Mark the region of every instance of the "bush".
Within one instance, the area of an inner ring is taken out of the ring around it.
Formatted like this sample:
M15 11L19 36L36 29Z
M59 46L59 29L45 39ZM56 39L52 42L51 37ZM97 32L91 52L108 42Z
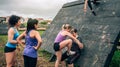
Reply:
M24 28L27 27L27 23L22 23L20 27L20 28Z
M40 23L46 25L48 23L44 21Z
M120 67L120 50L116 50L114 53L110 66L111 67Z

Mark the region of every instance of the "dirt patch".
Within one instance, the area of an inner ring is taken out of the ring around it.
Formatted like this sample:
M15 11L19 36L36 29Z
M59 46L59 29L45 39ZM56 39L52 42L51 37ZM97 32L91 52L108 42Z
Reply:
M39 53L42 55L39 55L37 63L37 67L54 67L54 62L49 62L49 57L46 57L47 55L48 54L42 51ZM24 67L23 61L22 50L23 52L22 48L20 51L16 50L16 57L17 55L16 60L15 67ZM4 54L3 49L4 49L3 46L0 46L0 50L2 47L2 50L0 52L0 67L6 67L6 63Z

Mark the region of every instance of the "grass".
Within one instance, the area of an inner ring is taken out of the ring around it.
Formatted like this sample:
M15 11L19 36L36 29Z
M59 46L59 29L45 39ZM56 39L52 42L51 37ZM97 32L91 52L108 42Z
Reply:
M0 44L5 44L7 41L7 35L0 35Z
M47 52L43 49L39 49L38 52L38 57L39 55L38 60L37 67L50 67L48 66L53 67L54 67L54 63L51 63L50 64L49 59L51 55L51 54ZM6 63L5 60L2 59L5 59L4 53L3 50L4 52L4 47L7 41L7 35L0 35L0 56L3 58L0 58L0 61L2 61L2 63L0 63L0 67L5 67ZM22 67L23 65L23 58L22 60L23 57L22 56L23 48L22 48L19 46L21 49L21 51L17 51L16 54L17 52L17 58L16 67L20 67L18 66ZM40 33L40 35L42 35L44 31L39 31ZM20 35L22 32L24 31L20 31Z
M110 67L120 67L120 50L116 50L114 53L113 58L112 56L112 61L111 62Z
M54 64L53 62L53 64L49 63L48 62L48 61L51 56L51 54L47 52L43 49L39 49L38 54L39 57L43 59L39 61L45 61L41 63L43 64L43 66L47 64L52 64L50 66ZM110 66L111 67L120 67L120 50L116 50L114 53ZM7 41L7 35L0 35L0 53L3 53L4 48L3 48L5 44ZM40 33L40 35L42 35L44 31L39 31ZM22 32L24 31L20 31L20 35ZM40 63L39 65L41 65Z
M47 52L43 49L39 49L38 53L39 55L37 56L41 57L45 57L46 60L49 60L51 56L51 53Z

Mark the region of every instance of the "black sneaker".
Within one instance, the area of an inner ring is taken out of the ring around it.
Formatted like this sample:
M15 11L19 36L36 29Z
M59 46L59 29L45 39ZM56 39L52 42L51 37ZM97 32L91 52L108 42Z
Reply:
M96 15L95 11L92 11L92 13L95 17Z

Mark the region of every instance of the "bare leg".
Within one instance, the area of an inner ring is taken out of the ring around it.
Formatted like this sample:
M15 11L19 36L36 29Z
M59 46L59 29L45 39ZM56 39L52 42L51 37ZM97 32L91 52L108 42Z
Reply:
M68 47L68 51L69 53L72 45L72 40L70 39L69 39L62 41L60 44L60 50L67 46Z
M62 63L61 61L62 67L66 67L65 61L62 61Z
M16 52L14 52L13 58L13 62L12 66L14 67L15 66L16 58Z
M56 54L57 59L55 63L55 67L58 67L61 60L61 56L62 54L61 50L59 51L57 51Z
M69 64L68 67L74 67L74 65L73 64Z
M15 52L16 51L13 52L5 53L7 66L5 67L12 67L13 65L14 58Z

